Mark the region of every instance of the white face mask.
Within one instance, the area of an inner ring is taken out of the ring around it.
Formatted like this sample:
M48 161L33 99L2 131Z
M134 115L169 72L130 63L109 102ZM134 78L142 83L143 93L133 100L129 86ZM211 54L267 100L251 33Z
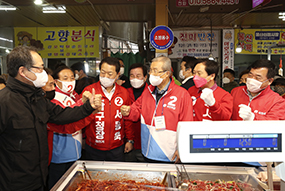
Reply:
M44 70L40 73L36 73L30 70L28 70L36 75L36 80L34 80L34 81L30 79L25 76L26 79L32 82L33 82L34 86L38 88L40 88L44 86L45 86L48 81L48 76L45 70Z
M124 67L120 67L120 72L119 70L121 76L122 75L124 74Z
M261 82L252 78L247 78L246 85L248 90L253 93L257 93L261 91L262 89L260 88L261 86L264 82L269 81L267 80L263 82Z
M144 85L144 80L142 80L144 79L140 80L136 78L135 78L131 80L130 81L131 85L133 86L131 87L138 88L142 87L143 83Z
M79 79L79 75L77 74L75 74L75 80L78 80Z
M68 82L70 81L63 81L57 80L57 81L61 82L62 86L61 91L66 92L64 93L69 93L69 94L73 92L75 87L75 80L73 81Z
M159 76L150 75L149 80L151 84L151 85L156 86L160 85L162 83L163 79L159 77L162 76L163 74Z
M115 79L116 78L112 79L105 77L103 77L99 76L99 78L101 85L102 85L106 88L113 86L114 82L115 84Z
M230 83L230 79L226 77L223 78L223 83L226 84Z
M183 74L183 70L180 70L179 75L180 78L184 80L185 78L185 76Z

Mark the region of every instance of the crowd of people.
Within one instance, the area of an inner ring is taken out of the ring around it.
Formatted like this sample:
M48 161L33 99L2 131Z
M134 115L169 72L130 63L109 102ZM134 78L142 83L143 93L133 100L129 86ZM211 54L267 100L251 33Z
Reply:
M42 59L35 48L25 46L18 46L10 52L7 59L7 65L9 77L4 83L3 88L0 92L0 172L0 190L24 190L41 191L51 188L77 159L104 161L112 161L176 163L181 162L177 148L177 124L181 121L200 121L239 120L249 121L260 120L284 120L285 116L285 79L281 77L275 78L276 67L274 63L268 60L258 60L251 64L248 69L240 74L239 83L235 82L235 72L229 68L223 71L223 86L219 87L216 81L219 71L219 63L206 59L198 59L186 56L182 59L179 77L182 81L181 86L175 83L170 59L166 57L158 57L153 59L148 72L145 64L137 63L131 65L128 72L129 78L124 75L124 61L116 58L109 57L102 59L99 65L100 73L97 79L89 79L85 72L83 63L76 63L69 67L62 64L52 71L44 66Z

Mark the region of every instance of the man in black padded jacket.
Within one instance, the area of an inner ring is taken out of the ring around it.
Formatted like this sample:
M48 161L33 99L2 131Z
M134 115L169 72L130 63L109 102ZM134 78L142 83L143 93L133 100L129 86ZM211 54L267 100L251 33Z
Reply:
M45 184L48 171L48 159L47 122L62 124L70 123L76 121L89 115L95 110L99 110L101 105L101 98L92 91L92 97L83 106L71 108L72 107L63 108L52 103L44 97L45 94L41 88L47 81L47 75L44 69L42 59L35 49L27 46L20 46L13 49L9 55L7 60L9 77L7 82L7 86L0 93L0 177L0 190L7 191L11 190L24 191L42 191Z

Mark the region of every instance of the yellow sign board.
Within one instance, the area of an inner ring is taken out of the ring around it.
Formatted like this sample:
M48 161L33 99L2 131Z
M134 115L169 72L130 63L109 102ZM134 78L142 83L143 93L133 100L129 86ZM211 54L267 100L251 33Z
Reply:
M239 53L235 52L237 54L267 54L268 52L268 47L273 46L279 44L285 44L285 30L279 29L245 29L241 30L239 29L235 29L235 47L236 49L238 43L240 43L242 48L242 52ZM280 48L272 48L271 50L271 54L278 54L285 53L285 50Z
M14 27L15 41L15 46L24 45L37 47L40 51L39 50L40 55L44 58L82 58L99 57L99 26L91 27Z

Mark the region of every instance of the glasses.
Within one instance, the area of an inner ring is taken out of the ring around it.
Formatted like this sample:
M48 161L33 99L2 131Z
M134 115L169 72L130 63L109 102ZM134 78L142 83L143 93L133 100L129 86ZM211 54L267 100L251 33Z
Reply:
M31 68L35 68L40 70L41 71L45 70L44 69L44 67L31 66Z
M150 69L149 74L158 74L166 72L167 71L159 71Z

